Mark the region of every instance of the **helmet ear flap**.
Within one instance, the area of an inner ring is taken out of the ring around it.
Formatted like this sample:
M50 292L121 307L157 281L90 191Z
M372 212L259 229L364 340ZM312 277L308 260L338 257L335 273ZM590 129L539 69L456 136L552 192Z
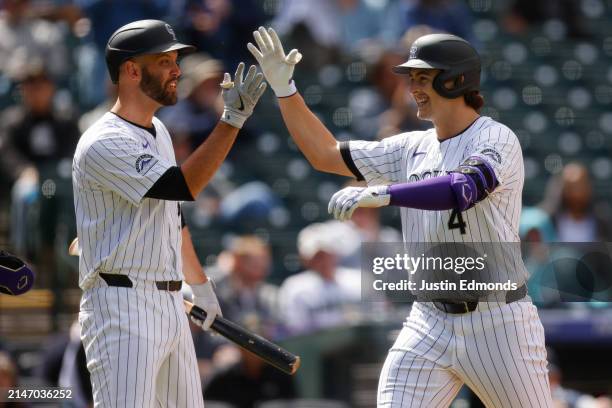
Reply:
M461 96L470 90L478 89L480 78L480 70L473 70L457 74L451 71L442 71L434 78L432 86L440 96L450 99L453 99ZM452 89L448 89L444 84L451 79L454 85Z

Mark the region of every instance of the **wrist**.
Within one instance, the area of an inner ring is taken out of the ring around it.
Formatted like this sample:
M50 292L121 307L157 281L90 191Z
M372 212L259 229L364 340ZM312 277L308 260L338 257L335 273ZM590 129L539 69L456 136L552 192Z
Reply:
M241 129L247 119L248 119L249 115L242 114L230 109L225 107L221 117L220 121L224 122L236 128Z
M209 279L203 283L193 284L190 285L191 290L194 297L205 297L210 294L213 290L213 284L211 279Z
M379 196L381 204L384 206L388 206L390 204L391 200L391 191L390 186L386 185L382 185L377 188L376 193Z
M291 96L297 92L297 88L296 87L295 82L292 78L288 84L279 86L278 85L273 88L275 95L279 98L287 97Z

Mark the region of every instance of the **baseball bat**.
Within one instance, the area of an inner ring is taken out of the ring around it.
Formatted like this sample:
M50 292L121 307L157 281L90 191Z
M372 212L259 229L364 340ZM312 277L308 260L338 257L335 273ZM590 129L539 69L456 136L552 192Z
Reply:
M296 373L300 365L300 357L295 355L266 339L249 331L233 322L217 315L211 326L213 330L232 342L257 356L269 364L288 374L292 375ZM206 317L206 312L197 306L184 299L184 304L187 314L198 320L204 321Z
M269 364L292 376L298 369L300 365L300 357L293 354L279 346L262 337L247 330L233 322L217 315L211 326L213 330L232 342L257 356ZM187 314L203 322L206 318L206 312L197 306L184 299L184 304ZM72 256L79 256L80 249L78 242L78 238L75 238L70 245L68 253Z

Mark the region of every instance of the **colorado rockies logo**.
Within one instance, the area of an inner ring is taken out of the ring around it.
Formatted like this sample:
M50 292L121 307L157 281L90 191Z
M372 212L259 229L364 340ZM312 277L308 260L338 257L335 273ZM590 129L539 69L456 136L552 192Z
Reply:
M153 156L149 154L144 154L137 158L135 165L135 168L138 173L140 173L144 170L147 165L149 165L153 158Z
M413 59L417 58L416 53L417 55L418 48L416 46L412 46L410 49L409 59Z
M177 41L176 40L176 36L172 28L169 24L165 24L165 27L169 34L172 36L173 40Z
M408 182L413 182L423 180L442 175L447 174L448 172L441 170L427 170L421 173L411 173L408 177Z

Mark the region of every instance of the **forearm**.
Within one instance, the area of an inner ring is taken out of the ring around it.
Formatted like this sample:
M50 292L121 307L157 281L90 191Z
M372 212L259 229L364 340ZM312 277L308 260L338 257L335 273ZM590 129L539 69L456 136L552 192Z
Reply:
M451 185L451 175L446 175L411 183L396 184L389 187L390 205L427 210L449 210L457 207L457 201Z
M295 143L306 158L315 169L326 172L338 174L351 177L352 174L343 161L339 148L339 144L332 134L308 107L299 93L292 95L292 96L278 99L282 115L285 123Z
M185 281L189 285L205 283L208 279L198 258L187 226L182 227L182 243L181 252L183 264L183 270Z
M219 122L204 143L203 143L193 152L181 166L181 169L188 187L193 197L197 197L202 190L209 182L225 159L237 136L239 129L229 125L223 122Z

